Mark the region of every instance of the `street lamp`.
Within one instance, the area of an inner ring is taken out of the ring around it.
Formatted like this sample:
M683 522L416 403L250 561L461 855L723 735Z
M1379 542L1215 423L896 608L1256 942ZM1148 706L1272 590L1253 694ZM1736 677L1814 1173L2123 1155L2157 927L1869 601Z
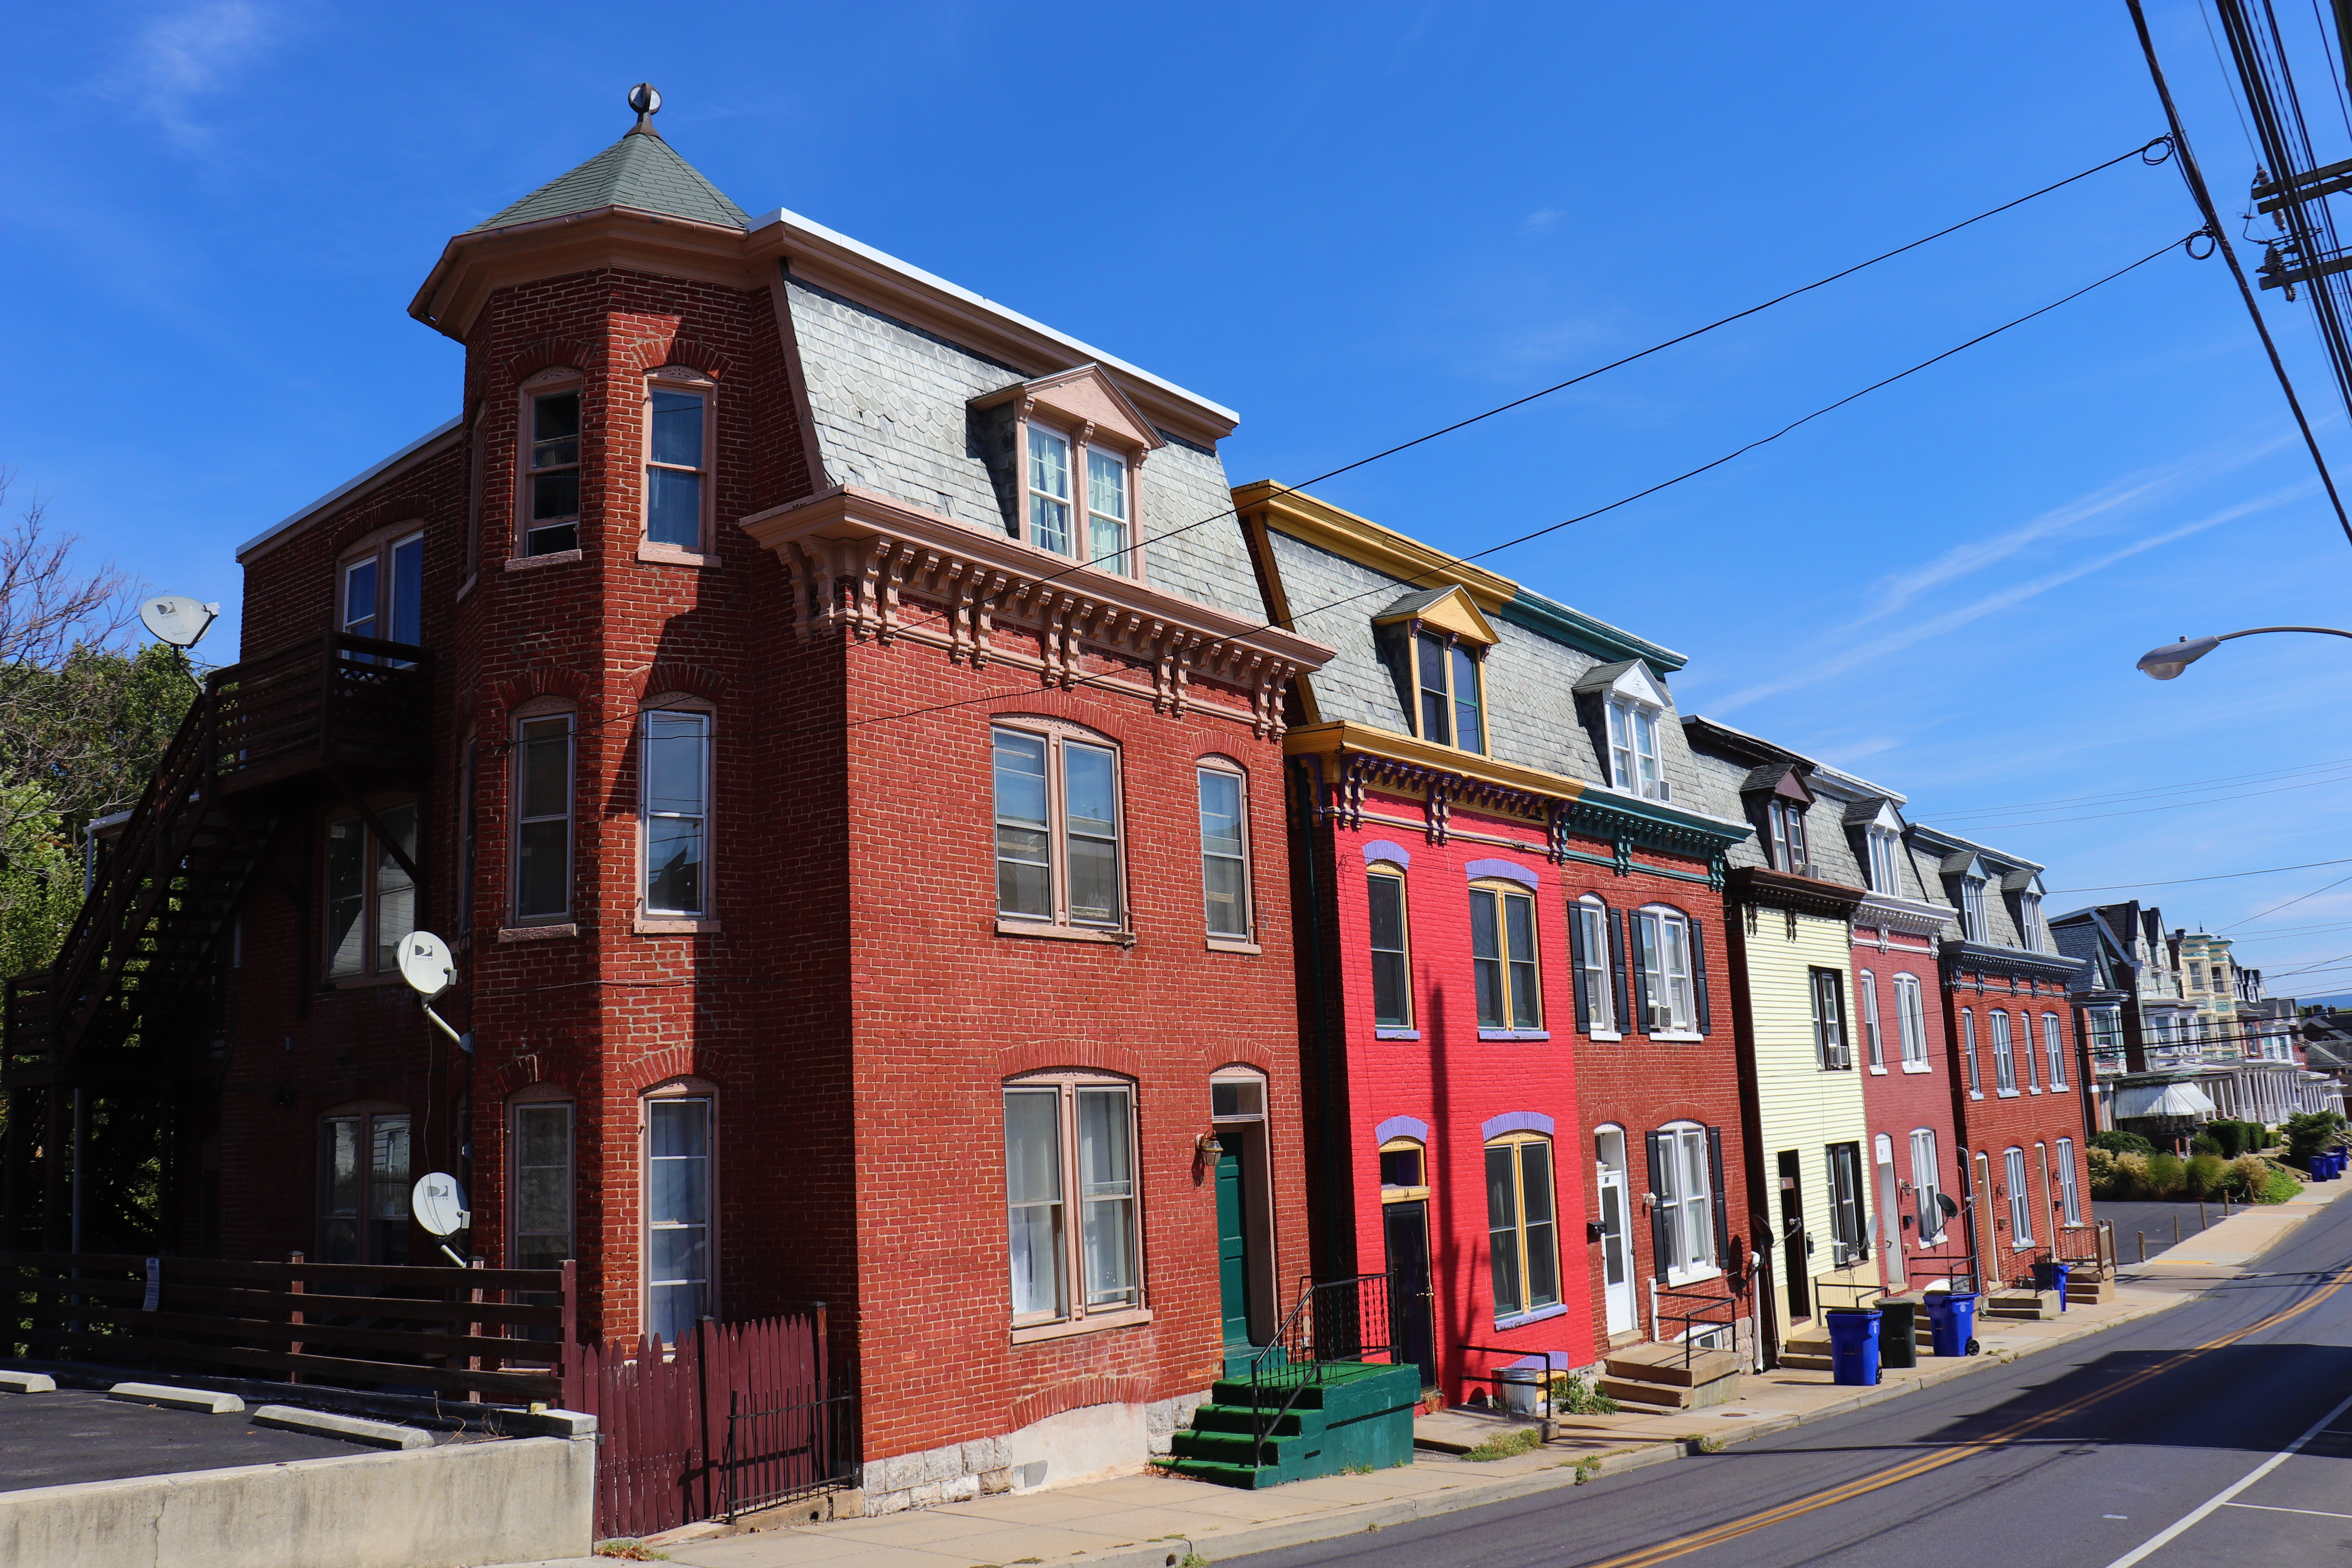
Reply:
M2154 649L2139 658L2137 668L2155 679L2170 679L2178 677L2190 664L2227 640L2246 636L2284 632L2305 633L2352 637L2352 631L2315 626L2264 626L2194 638L2185 637L2174 644Z

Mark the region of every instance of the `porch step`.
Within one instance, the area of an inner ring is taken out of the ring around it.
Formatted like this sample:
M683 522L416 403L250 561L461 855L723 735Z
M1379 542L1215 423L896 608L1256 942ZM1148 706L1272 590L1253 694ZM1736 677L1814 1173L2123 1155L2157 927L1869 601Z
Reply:
M2115 1300L2115 1286L2112 1280L2095 1277L2084 1278L2070 1278L2065 1298L2070 1305L2093 1304L2106 1302Z
M1985 1313L1990 1318L2029 1321L2054 1319L2061 1309L2057 1292L2053 1290L2039 1291L2012 1289L1993 1292L1985 1299Z
M1631 1403L1665 1409L1696 1409L1728 1403L1738 1398L1741 1375L1737 1369L1697 1385L1677 1385L1611 1376L1601 1377L1596 1385L1599 1392L1622 1403Z
M1360 1467L1375 1468L1412 1462L1412 1419L1421 1391L1418 1368L1409 1365L1328 1363L1311 1373L1320 1380L1255 1392L1248 1381L1221 1380L1212 1387L1211 1403L1196 1409L1191 1427L1174 1434L1164 1468L1215 1484L1255 1489ZM1262 1447L1255 1436L1259 1417L1253 1397L1267 1401L1267 1433ZM1271 1409L1287 1401L1290 1407L1276 1417Z
M1607 1373L1614 1378L1686 1387L1706 1384L1740 1370L1740 1359L1734 1352L1716 1349L1689 1352L1685 1366L1685 1348L1678 1343L1649 1343L1610 1352L1605 1361Z

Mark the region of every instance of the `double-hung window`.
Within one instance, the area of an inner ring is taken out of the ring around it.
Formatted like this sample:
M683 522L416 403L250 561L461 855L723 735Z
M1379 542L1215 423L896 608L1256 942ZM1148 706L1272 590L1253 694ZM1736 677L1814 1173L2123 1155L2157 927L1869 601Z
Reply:
M1969 942L1983 942L1989 940L1984 895L1985 882L1982 878L1964 877L1961 880L1960 916L1964 938Z
M1665 800L1668 794L1663 773L1658 734L1660 712L1650 704L1614 695L1607 703L1612 784L1619 790L1650 799Z
M1570 913L1577 932L1576 959L1587 1032L1607 1034L1618 1030L1612 963L1611 912L1599 900L1587 898L1571 904Z
M401 1266L408 1261L410 1229L410 1116L405 1112L331 1116L321 1125L322 1191L320 1261Z
M1140 1264L1133 1087L1126 1083L1078 1075L1054 1074L1013 1080L1003 1089L1011 1321L1015 1330L1134 1310L1145 1305Z
M1244 779L1228 768L1205 766L1197 769L1198 797L1206 926L1209 936L1246 942L1251 930Z
M1477 1020L1481 1029L1531 1030L1542 1028L1533 894L1515 888L1476 885L1470 889L1471 932Z
M1710 1158L1706 1129L1683 1123L1664 1129L1657 1136L1658 1217L1654 1231L1654 1241L1663 1245L1665 1255L1655 1261L1670 1281L1678 1281L1716 1264Z
M523 718L516 721L513 757L514 844L513 916L518 923L559 921L570 915L573 796L572 781L572 715L561 712Z
M1774 868L1794 875L1810 876L1811 869L1807 847L1804 807L1798 803L1776 796L1768 803L1768 819Z
M715 1315L712 1285L712 1100L706 1096L662 1094L646 1099L646 1173L645 1266L648 1331L667 1345L676 1345L701 1317Z
M1077 442L1066 433L1031 422L1026 426L1024 465L1028 542L1039 548L1125 575L1134 574L1135 460L1128 451L1088 438Z
M525 416L527 436L521 500L525 521L521 553L528 557L577 550L581 510L582 391L576 384L527 395Z
M1872 971L1863 969L1856 976L1856 988L1862 1016L1868 1067L1874 1071L1884 1071L1885 1067L1881 1033L1876 978Z
M342 563L338 626L345 635L413 645L421 643L424 534L420 531L408 533Z
M2083 1224L2074 1145L2071 1138L2059 1138L2055 1144L2062 1219L2064 1225L2074 1227Z
M1861 1147L1858 1143L1847 1142L1828 1146L1826 1151L1831 1186L1833 1268L1844 1268L1864 1261L1869 1256Z
M1377 865L1367 873L1368 920L1375 1026L1409 1028L1412 1018L1409 977L1409 946L1404 876L1391 868Z
M1125 455L1090 445L1087 449L1088 521L1087 556L1091 563L1123 574L1131 574L1128 547L1130 534L1129 466Z
M2041 1019L2048 1087L2055 1091L2068 1088L2065 1067L2065 1054L2060 1020L2054 1013L2044 1013Z
M1892 894L1900 892L1897 856L1899 840L1895 832L1881 828L1872 828L1867 835L1870 885L1874 892Z
M1932 1129L1916 1129L1910 1133L1912 1180L1920 1244L1934 1245L1942 1241L1947 1226L1938 1199L1939 1185L1936 1136Z
M2046 929L2042 918L2041 895L2026 891L2020 895L2019 906L2021 946L2038 951L2046 949Z
M1488 1143L1485 1150L1490 1244L1490 1271L1496 1319L1511 1318L1559 1303L1559 1257L1553 1181L1551 1140L1538 1133L1515 1133Z
M1962 1051L1966 1068L1968 1089L1972 1096L1981 1097L1979 1058L1977 1049L1973 1009L1962 1008L1959 1014L1959 1025Z
M572 1104L564 1100L530 1100L515 1104L510 1111L509 1162L510 1221L509 1267L531 1270L558 1269L564 1261L575 1258ZM524 1298L527 1304L561 1306L559 1294L533 1292ZM560 1328L541 1327L524 1331L521 1337L543 1340L561 1338Z
M1062 732L997 726L992 728L998 913L1007 920L1118 930L1125 923L1118 752Z
M394 844L413 866L418 862L418 807L413 800L374 809L375 828L359 815L331 818L326 826L325 973L330 981L396 973L397 943L416 928L415 883L391 849Z
M1897 973L1894 982L1903 1064L1906 1070L1926 1070L1929 1065L1922 985L1916 976L1907 973Z
M706 548L706 506L710 462L709 386L689 374L661 372L647 383L646 407L644 539L648 543L698 553Z
M1833 969L1813 968L1810 971L1812 1028L1816 1046L1818 1066L1823 1069L1851 1069L1854 1064L1847 1035L1843 973Z
M2012 1146L2004 1152L2004 1163L2008 1207L2011 1231L2011 1246L2021 1249L2033 1245L2034 1233L2026 1156L2021 1147Z
M1649 908L1636 912L1633 922L1639 952L1647 1027L1652 1032L1688 1031L1696 1027L1689 923L1686 917L1676 911Z
M1485 752L1480 660L1471 646L1426 631L1418 631L1412 637L1412 653L1419 699L1420 739L1471 752Z
M641 714L642 840L644 847L643 910L648 916L699 919L709 912L708 863L712 715L693 710L650 710Z
M1027 474L1031 542L1042 549L1066 555L1071 548L1071 504L1070 443L1064 436L1033 425L1028 429Z
M1994 1010L1988 1013L1988 1022L1990 1030L1998 1093L2014 1096L2018 1091L2010 1014L2004 1010Z

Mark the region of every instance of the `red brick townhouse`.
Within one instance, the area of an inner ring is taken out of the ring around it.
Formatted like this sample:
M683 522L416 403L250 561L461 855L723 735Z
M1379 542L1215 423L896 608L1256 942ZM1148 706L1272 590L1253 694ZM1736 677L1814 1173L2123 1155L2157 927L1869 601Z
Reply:
M1958 934L1940 942L1944 1020L1957 1059L1951 1087L1956 1132L1967 1163L1967 1192L1975 1194L1977 1243L1988 1289L2027 1283L2038 1260L2091 1258L2094 1217L2084 1153L2088 1133L2084 1090L2091 1068L2070 994L2084 964L2060 951L2042 911L2042 866L1916 823L1906 839L1957 916Z
M235 1255L432 1260L406 1215L414 1174L453 1168L471 1184L470 1251L517 1267L579 1259L587 1332L675 1338L701 1316L745 1320L819 1299L863 1374L869 1507L887 1508L1135 1464L1219 1373L1225 1343L1263 1338L1307 1260L1282 773L1285 686L1328 650L1265 624L1216 447L1236 416L1203 398L788 211L749 218L640 119L613 147L447 243L410 312L465 347L459 417L246 545L245 653L254 690L278 649L414 702L370 710L399 732L369 759L334 752L247 826L265 850L213 960L226 978L217 1101L190 1124L188 1172L216 1172L217 1196L178 1240ZM470 1060L432 1034L389 963L397 938L418 925L451 937L462 974L440 1008L472 1037Z
M1452 1399L1487 1388L1496 1370L1533 1356L1562 1370L1587 1367L1608 1349L1738 1319L1752 1223L1737 1181L1746 1160L1720 933L1723 851L1748 829L1685 803L1694 777L1664 679L1679 657L1328 503L1260 482L1234 491L1276 620L1339 650L1326 665L1296 679L1289 736L1294 883L1299 912L1307 1139L1318 1277L1389 1273L1406 1354Z

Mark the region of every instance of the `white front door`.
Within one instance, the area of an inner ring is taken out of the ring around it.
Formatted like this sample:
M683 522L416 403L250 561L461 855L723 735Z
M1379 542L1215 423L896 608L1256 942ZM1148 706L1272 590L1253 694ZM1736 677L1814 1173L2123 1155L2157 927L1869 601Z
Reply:
M1906 1288L1906 1264L1902 1238L1900 1197L1891 1138L1884 1133L1876 1135L1874 1146L1878 1190L1878 1211L1883 1240L1881 1256L1884 1280L1888 1287L1898 1291Z
M1622 1132L1612 1130L1599 1134L1597 1171L1601 1223L1606 1327L1612 1335L1634 1328L1636 1320L1636 1297L1627 1220L1627 1188Z

